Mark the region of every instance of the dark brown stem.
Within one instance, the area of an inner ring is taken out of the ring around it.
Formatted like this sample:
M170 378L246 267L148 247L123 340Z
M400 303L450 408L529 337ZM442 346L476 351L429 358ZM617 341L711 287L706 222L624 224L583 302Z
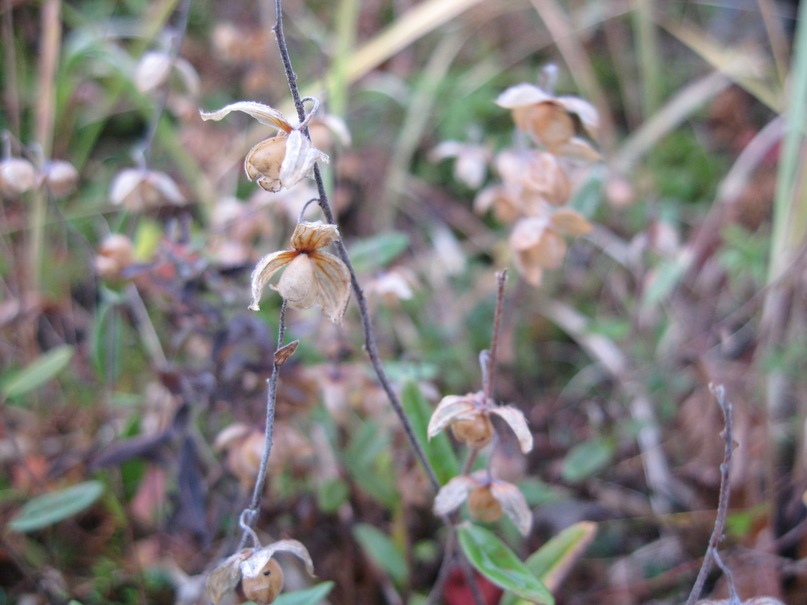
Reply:
M721 477L719 499L716 520L706 553L695 583L687 601L685 605L694 605L702 590L713 560L717 555L717 549L722 536L728 513L728 508L730 493L729 477L734 446L733 435L733 411L732 404L726 400L724 387L720 385L710 385L710 389L714 395L723 414L725 427L722 434L724 439L724 458L720 468Z
M267 394L265 432L265 442L260 465L250 505L242 514L242 519L247 528L244 529L237 551L243 548L250 534L250 529L254 526L264 489L266 478L268 461L270 456L273 443L273 435L279 367L283 364L276 355L273 360L271 377L267 380ZM283 346L285 338L286 321L285 320L287 304L285 298L281 305L279 321L277 345L276 351L280 350Z
M347 250L340 238L335 243L337 254L347 267L351 277L351 285L359 307L365 339L365 347L376 375L403 427L404 431L434 490L439 490L440 484L436 474L418 440L413 428L404 411L399 398L387 376L380 358L365 294L358 280ZM305 120L305 108L299 93L283 31L282 20L282 0L275 0L276 22L273 30L276 35L279 51L293 100L301 123ZM315 163L313 173L319 196L319 205L327 221L332 224L337 225L327 194L319 167ZM302 131L309 138L308 129Z

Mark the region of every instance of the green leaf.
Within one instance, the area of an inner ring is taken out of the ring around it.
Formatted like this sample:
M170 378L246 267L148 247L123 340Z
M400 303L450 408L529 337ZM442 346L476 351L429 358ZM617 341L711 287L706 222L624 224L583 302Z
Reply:
M28 501L14 518L8 524L9 529L20 532L28 532L47 527L72 516L92 505L102 494L105 486L99 481L87 481L56 492L47 493Z
M464 553L475 569L493 583L531 602L543 605L554 605L554 598L544 585L506 545L490 531L474 525L467 524L458 528L459 541Z
M417 439L423 448L439 480L443 484L459 474L460 466L447 434L442 433L429 440L427 438L427 430L429 421L434 409L424 397L416 383L409 381L404 385L401 397L403 408L412 425Z
M317 605L328 596L334 586L334 582L327 581L306 589L286 593L279 595L273 603L273 605Z
M381 428L375 421L367 421L354 435L343 456L343 462L351 477L363 490L377 501L387 507L393 508L400 499L394 480L395 476L391 469L389 438L388 432Z
M335 513L339 508L347 499L349 495L349 488L345 481L339 478L335 478L326 481L318 487L316 493L317 503L320 510L326 513Z
M406 250L410 242L409 237L406 233L398 231L390 231L354 242L350 247L350 256L356 272L365 273L379 269L389 264Z
M609 437L595 437L572 448L567 454L563 462L562 475L564 480L570 483L575 483L583 480L607 466L612 460L615 450L615 441Z
M583 521L575 524L567 528L550 540L528 558L525 563L527 568L552 590L556 590L564 577L572 565L594 538L597 528L594 522ZM528 605L528 602L517 597L512 593L506 593L499 605Z
M664 301L674 290L690 266L692 259L691 254L685 253L680 253L675 258L663 261L656 269L655 273L649 281L642 298L642 306L646 309Z
M524 496L527 502L530 507L535 507L558 501L563 497L561 492L557 489L535 478L527 478L518 482L517 486Z
M366 554L377 566L385 571L397 585L402 586L407 582L409 572L406 560L389 537L373 526L366 524L357 524L353 529L353 535Z
M45 383L56 375L68 365L74 353L73 347L66 345L55 348L42 355L5 382L2 387L2 394L5 399L12 399L31 391Z

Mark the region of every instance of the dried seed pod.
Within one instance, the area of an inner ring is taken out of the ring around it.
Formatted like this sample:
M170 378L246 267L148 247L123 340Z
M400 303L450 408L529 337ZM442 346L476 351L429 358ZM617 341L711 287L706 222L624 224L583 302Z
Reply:
M165 83L169 76L171 71L171 59L168 53L151 51L144 54L139 61L135 70L134 81L137 88L141 93L147 93L155 90L159 88Z
M58 197L62 197L68 195L74 191L77 185L79 176L77 171L71 163L63 160L55 160L48 163L45 168L44 175L45 183L52 195Z
M0 162L0 191L4 197L11 198L15 198L36 186L37 176L35 168L31 163L24 159L11 157Z
M501 503L496 499L491 490L491 485L482 485L471 490L468 496L467 502L469 513L474 517L482 521L491 522L499 520L503 515L503 508Z
M487 414L480 413L472 418L455 420L451 425L452 432L457 440L462 442L474 449L480 449L489 444L493 437L494 433L494 429L491 420Z
M245 159L245 171L249 179L257 182L260 187L269 192L279 192L283 186L280 179L281 167L286 155L287 135L279 134L255 145L249 152Z
M110 190L110 199L113 204L121 205L133 212L156 208L166 204L177 205L183 205L186 201L178 186L171 177L162 172L143 169L125 169L118 173L112 183Z
M134 261L134 249L133 244L129 237L122 234L110 234L103 241L99 247L95 262L96 271L102 278L114 280L120 278L122 271L131 265Z
M283 573L278 563L273 559L269 559L256 576L244 576L242 579L242 586L245 596L259 605L267 605L273 602L281 592L283 587Z

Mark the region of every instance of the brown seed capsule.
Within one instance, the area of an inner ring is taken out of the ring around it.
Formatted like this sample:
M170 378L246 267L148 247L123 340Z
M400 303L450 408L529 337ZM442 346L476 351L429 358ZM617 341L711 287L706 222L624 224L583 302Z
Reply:
M494 429L489 417L485 414L481 413L470 419L465 419L455 420L451 425L452 431L456 439L466 444L473 449L480 449L486 446L492 439L494 433Z
M74 191L77 185L79 176L77 171L71 163L63 160L54 160L46 165L44 177L46 185L52 194L57 197L62 197L68 195Z
M31 189L36 185L37 175L34 166L26 160L14 157L0 161L0 191L5 197L14 198Z
M467 502L469 512L474 517L482 521L491 522L499 520L503 514L503 508L501 503L496 499L492 493L490 485L485 485L475 488L470 492Z
M259 605L267 605L275 600L282 590L283 586L283 573L278 563L274 559L270 559L255 577L244 576L242 580L242 586L245 596Z
M101 277L105 279L119 279L122 271L131 265L134 261L134 249L132 241L126 236L122 234L111 234L100 245L95 261L96 269Z

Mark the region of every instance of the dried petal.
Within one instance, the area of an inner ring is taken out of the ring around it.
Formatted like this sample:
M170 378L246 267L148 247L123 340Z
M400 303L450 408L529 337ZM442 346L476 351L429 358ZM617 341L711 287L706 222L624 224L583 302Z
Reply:
M439 433L447 426L457 419L469 419L475 417L479 412L476 408L473 394L469 394L464 396L459 396L453 395L447 396L442 399L433 413L428 426L427 433L429 440Z
M242 573L240 567L241 562L251 555L253 549L245 549L231 556L215 568L208 576L206 587L207 591L211 598L212 602L216 605L229 593L233 592L240 581Z
M248 114L259 122L266 125L275 127L287 133L291 132L293 127L283 115L277 110L267 105L261 103L249 101L242 101L230 104L214 112L205 112L200 110L200 115L203 120L210 120L219 121L234 111L244 112Z
M601 158L600 154L586 141L578 137L574 137L552 149L553 153L560 155L579 158L591 161L599 161Z
M278 270L292 262L298 256L298 252L294 250L274 252L265 256L259 261L254 270L251 278L252 288L252 301L248 309L259 311L259 302L264 289L271 278Z
M570 96L557 97L556 101L562 105L569 113L573 114L579 118L582 125L587 134L594 139L598 139L599 121L599 114L596 108L590 103L578 97Z
M313 261L307 253L299 253L295 252L296 256L284 271L277 285L273 286L291 307L301 309L309 308L318 302L318 288L315 273L316 267Z
M251 557L240 564L240 568L244 577L254 577L261 573L261 571L269 560L273 557L276 552L290 552L302 560L309 575L314 575L313 563L307 550L303 544L295 540L280 540L256 551Z
M314 251L308 255L315 265L314 278L317 285L316 291L317 303L321 306L326 317L335 323L340 323L344 315L350 295L350 273L343 261L333 255L326 252Z
M256 180L260 187L271 192L277 192L283 187L280 176L281 167L286 156L286 150L287 136L281 134L264 140L255 145L248 153L245 159L244 168L249 180Z
M326 163L330 160L327 155L312 146L311 141L298 130L293 130L289 133L286 145L286 152L280 170L280 181L283 187L290 188L308 175L317 161Z
M134 78L134 82L137 89L142 93L147 93L157 89L165 83L171 71L171 58L167 53L151 51L143 54L135 69Z
M478 213L482 214L492 208L494 217L501 223L511 223L516 221L521 214L516 196L512 195L511 191L507 187L500 185L494 185L484 189L479 192L474 201L474 210Z
M528 191L536 193L544 200L554 205L562 205L568 200L571 189L570 183L565 171L554 154L544 152L535 152L530 155L523 179L524 186Z
M552 99L553 97L538 87L527 83L523 83L511 87L502 92L496 100L496 104L502 107L510 109L529 106L544 102Z
M523 495L517 487L509 483L501 481L494 481L491 485L491 491L493 495L501 504L505 513L511 520L523 536L529 533L532 523L532 513Z
M448 514L460 507L467 498L471 489L475 487L478 483L472 478L464 475L453 478L439 490L434 500L433 510L436 515L441 516Z
M581 214L574 210L567 208L558 209L551 217L551 221L554 227L567 234L573 236L584 235L590 233L593 227Z
M515 434L519 442L521 451L526 454L533 449L533 437L530 431L525 417L522 411L512 406L497 406L490 410L490 412L498 415L508 424Z
M315 222L302 222L297 224L291 238L291 245L295 250L310 252L324 247L336 242L339 238L339 233L336 225L323 223L320 220Z

